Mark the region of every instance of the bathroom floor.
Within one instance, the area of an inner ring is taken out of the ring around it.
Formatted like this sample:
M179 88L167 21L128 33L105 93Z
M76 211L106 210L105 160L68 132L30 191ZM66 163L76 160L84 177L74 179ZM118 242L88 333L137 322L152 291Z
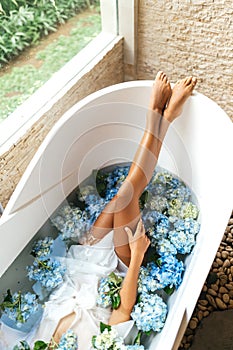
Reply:
M180 345L179 350L185 349L198 350L233 350L233 211L226 228L220 245L207 278L201 292L191 319L187 328L184 336Z
M233 350L233 310L229 310L225 311L216 311L211 313L209 317L204 319L197 330L194 339L193 344L190 349L193 350Z

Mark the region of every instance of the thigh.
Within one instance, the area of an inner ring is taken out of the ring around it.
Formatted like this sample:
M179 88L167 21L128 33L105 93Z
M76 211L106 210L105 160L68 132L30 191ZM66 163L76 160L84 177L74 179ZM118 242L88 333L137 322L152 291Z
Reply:
M102 238L113 229L114 216L116 204L117 197L115 196L106 206L99 216L98 217L93 225L92 229L92 233L95 238L100 239Z
M116 210L114 214L114 224L113 222L114 230L114 242L115 250L119 258L128 266L130 261L131 254L130 249L128 242L128 236L125 230L126 225L128 227L133 231L135 230L138 222L141 216L140 211L138 198L133 198L127 205L120 210ZM119 203L120 201L122 205L122 198L119 198Z

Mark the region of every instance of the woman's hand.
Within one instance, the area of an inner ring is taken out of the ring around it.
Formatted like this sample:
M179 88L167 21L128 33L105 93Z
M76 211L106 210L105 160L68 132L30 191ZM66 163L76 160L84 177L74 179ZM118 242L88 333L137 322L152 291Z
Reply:
M143 224L142 219L140 219L137 225L136 230L134 236L130 228L126 227L125 226L125 230L128 236L129 240L129 244L131 252L131 258L135 256L143 258L150 244L150 240L149 239L146 235L145 233L145 229Z

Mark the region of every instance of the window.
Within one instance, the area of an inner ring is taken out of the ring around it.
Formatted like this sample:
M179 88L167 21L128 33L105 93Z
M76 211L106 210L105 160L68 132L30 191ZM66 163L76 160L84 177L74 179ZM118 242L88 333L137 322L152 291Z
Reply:
M136 5L136 0L130 0L129 1L119 0L111 1L107 0L100 0L100 5L95 5L91 10L87 10L86 15L81 14L74 17L81 17L80 21L75 21L73 17L67 27L72 27L71 32L74 33L67 38L64 34L59 39L57 32L52 34L53 42L37 54L33 64L27 66L15 68L15 77L12 77L10 71L7 80L1 72L0 74L0 82L1 100L3 113L0 117L0 150L1 154L6 151L24 135L27 130L52 106L57 99L61 98L73 81L78 79L87 65L120 34L124 36L125 44L125 62L129 64L134 64L134 35L136 22L134 20ZM75 39L82 34L82 42L78 46ZM26 60L28 51L23 54L23 60ZM55 52L59 56L53 56L50 52ZM11 101L9 106L4 98ZM75 50L81 50L77 55ZM23 73L23 78L18 76ZM32 50L37 50L37 48L32 48ZM43 70L39 69L43 66ZM66 46L68 42L68 49Z

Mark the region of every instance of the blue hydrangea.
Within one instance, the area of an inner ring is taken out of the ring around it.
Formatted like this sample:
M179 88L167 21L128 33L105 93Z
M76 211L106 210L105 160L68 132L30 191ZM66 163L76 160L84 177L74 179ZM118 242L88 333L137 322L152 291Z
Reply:
M167 216L163 214L156 211L149 211L145 213L143 213L142 218L143 221L146 229L151 240L151 247L155 247L160 240L166 237L170 229L171 225L169 220Z
M127 348L125 349L130 350L145 350L144 346L142 345L129 345L125 347Z
M52 248L54 241L52 238L53 237L45 237L44 239L40 240L37 241L33 246L32 251L32 255L39 258L40 257L45 257L51 254L52 250Z
M178 199L182 202L189 201L191 197L191 192L189 188L188 187L181 184L180 186L175 189L171 189L165 192L167 193L165 194L167 199L170 200L174 199Z
M160 255L171 255L169 254L175 255L177 254L177 250L175 246L172 244L168 238L161 238L156 240L156 252Z
M78 348L78 339L76 334L72 330L68 330L67 332L63 334L61 338L57 348L55 349L58 350L77 350Z
M190 253L191 250L195 244L195 237L199 231L200 227L200 224L196 221L191 218L190 218L183 219L178 219L174 222L174 226L175 230L170 231L168 236L171 242L176 248L178 253L185 254Z
M119 307L120 301L120 294L121 286L123 279L121 276L117 275L113 272L106 277L101 279L99 284L97 300L97 305L104 307L112 306L113 309L117 309Z
M138 293L153 293L158 290L163 289L166 287L173 288L178 288L182 281L182 275L184 268L183 262L178 260L174 255L163 255L158 259L157 263L153 262L148 263L145 267L141 266L138 282Z
M99 289L98 287L97 305L101 306L105 308L109 307L112 304L110 294L109 296L110 289L108 281L108 278L103 278L100 280Z
M173 287L177 289L180 285L182 281L182 275L184 270L184 266L183 262L178 260L174 255L168 255L166 254L161 256L158 260L158 262L160 266L160 277L161 281L163 281L164 285L173 288Z
M31 315L37 312L39 307L37 295L29 292L25 293L17 292L11 296L11 301L6 304L3 301L2 307L3 313L12 320L15 321L18 328L29 319Z
M138 329L144 332L148 332L152 330L156 332L160 332L164 326L167 314L167 306L164 302L161 297L156 294L152 294L142 293L140 296L140 301L135 305L131 314L132 319L134 320L136 325Z
M36 258L31 266L27 266L28 276L30 280L32 280L39 281L43 287L44 287L49 291L50 291L55 288L63 282L63 277L65 273L66 269L66 267L62 265L59 261L55 259L50 257L51 258Z

